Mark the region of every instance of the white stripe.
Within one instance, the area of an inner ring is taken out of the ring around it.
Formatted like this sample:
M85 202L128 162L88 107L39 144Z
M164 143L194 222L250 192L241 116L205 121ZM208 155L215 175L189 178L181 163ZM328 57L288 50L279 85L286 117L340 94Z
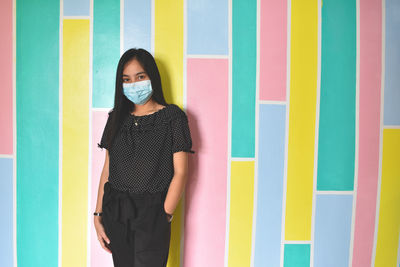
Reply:
M90 19L90 16L63 16L62 14L60 15L61 19ZM61 7L61 1L63 1L63 0L60 1L60 5Z
M108 112L112 110L112 108L107 107L109 108L98 108L92 107L92 109L91 107L92 111L97 112ZM91 63L92 65L92 62Z
M318 152L319 130L320 108L320 98L321 76L321 29L322 25L321 24L322 0L318 0L318 27L317 32L318 30L317 37L318 41L317 56L317 85L316 92L317 90L316 103L315 131L314 156L313 181L312 213L311 230L310 256L310 267L314 267L314 259L315 237L315 217L316 201L317 185L318 163Z
M14 154L0 154L0 158L5 158L14 159Z
M200 55L188 54L187 57L190 58L197 58L214 59L229 59L229 55Z
M399 234L399 240L397 250L397 260L396 267L399 267L400 265L400 232Z
M353 191L321 191L317 190L315 191L317 195L353 195Z
M187 51L187 1L183 0L183 107L186 112L187 106ZM180 257L179 266L183 267L184 259L184 255L185 225L184 226L185 219L184 221L185 215L185 206L186 200L185 191L183 192L182 203L181 229L180 246Z
M120 0L120 55L121 57L124 52L124 0Z
M287 240L283 242L286 244L310 244L313 242L311 241L305 241L291 240Z
M255 161L255 158L253 158L247 157L249 158L243 157L231 157L231 160L234 161Z
M62 266L62 206L62 167L63 167L62 163L63 149L62 145L63 137L62 117L63 105L63 94L62 96L63 89L63 85L62 81L63 77L63 21L63 0L60 0L60 14L59 37L59 171L59 185L58 216L59 221L58 228L58 245L59 243L58 250L58 266Z
M380 123L379 158L379 166L378 185L377 190L376 211L375 220L374 241L373 248L371 258L371 267L375 265L376 252L378 233L379 216L380 206L381 187L382 175L382 164L383 142L383 131L384 127L383 123L384 117L384 88L385 82L384 84L385 64L385 0L382 0L382 40L381 69L381 94L380 119Z
M400 129L400 125L384 125L383 128L386 129Z
M397 262L396 267L399 267L400 265L400 233L399 233L398 248Z
M256 83L255 114L255 143L254 166L253 203L253 211L252 228L251 249L250 266L253 267L254 265L255 244L256 236L257 207L258 207L257 203L258 191L258 172L259 138L259 99L260 61L260 0L257 0L257 4L256 11L257 11L256 18L256 75Z
M259 100L260 105L261 104L280 105L284 105L288 102L287 101L283 101L267 100Z
M151 51L152 55L155 55L155 0L151 0Z
M17 267L17 220L16 213L17 215L16 208L17 210L16 196L17 190L16 192L17 176L16 170L17 152L17 135L16 131L17 127L16 112L16 0L13 0L13 20L12 24L13 30L13 49L12 53L13 61L12 81L13 91L13 146L13 263L14 261L13 267Z
M92 193L92 163L93 159L92 150L92 140L93 128L92 130L93 125L92 110L91 111L92 104L93 80L92 76L93 74L92 69L93 71L93 0L90 0L90 18L89 41L89 93L89 104L88 102L89 108L89 127L88 150L88 161L89 165L88 172L88 200L87 223L87 266L91 266L91 249L92 245L91 241L92 219L92 209L91 205Z
M230 218L230 196L231 174L231 140L232 118L232 0L228 0L228 33L229 39L228 37L229 45L228 47L229 51L229 64L228 91L229 95L228 98L229 102L228 109L228 130L227 135L228 139L227 164L227 182L226 193L227 191L226 200L226 211L225 244L224 267L228 267L229 245L229 240Z
M186 109L187 103L187 16L186 9L187 1L183 0L183 48L183 105L184 109Z
M280 267L283 267L284 258L285 224L286 207L287 185L288 160L289 121L289 114L290 92L290 73L291 75L290 69L291 63L290 65L290 60L291 52L290 54L291 40L291 0L287 0L287 32L286 55L286 103L285 126L285 150L283 186L282 203L281 228L281 236L280 259Z
M356 219L357 197L358 183L359 161L359 120L360 98L359 100L360 92L360 4L359 0L356 0L356 105L355 110L356 108L355 137L355 153L354 176L354 185L353 187L354 191L352 207L352 219L350 240L349 253L349 261L348 263L350 267L353 261L354 247L354 235Z

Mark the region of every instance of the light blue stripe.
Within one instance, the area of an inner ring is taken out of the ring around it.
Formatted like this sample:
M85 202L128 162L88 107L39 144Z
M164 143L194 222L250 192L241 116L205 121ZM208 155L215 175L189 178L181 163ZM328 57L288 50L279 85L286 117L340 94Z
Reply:
M63 0L63 15L66 16L90 16L90 1L88 0Z
M282 105L268 105L261 104L259 111L259 139L258 174L257 213L254 267L271 266L280 266L281 230L282 206L285 156L285 130L286 106Z
M329 267L348 266L349 260L349 252L351 232L352 216L352 211L353 195L317 195L316 201L315 222L315 234L314 257L314 267Z
M0 244L0 266L5 267L13 267L13 234L14 230L13 223L13 160L9 158L0 158L0 168L1 172L0 181L0 209L2 213L0 221L0 234L2 241Z
M228 0L187 0L187 32L188 54L224 55L228 55Z
M386 36L385 43L385 72L384 105L384 125L400 125L400 48L400 1L396 0L385 0L385 14L386 22L385 29L386 29L385 36Z
M93 97L92 99L93 107L98 108L110 108L114 106L115 80L117 67L120 56L120 0L94 0L93 36Z
M123 37L124 39L124 51L125 51L131 48L143 48L152 53L151 48L151 42L152 30L151 26L152 16L152 12L151 1L133 0L124 0L124 33Z

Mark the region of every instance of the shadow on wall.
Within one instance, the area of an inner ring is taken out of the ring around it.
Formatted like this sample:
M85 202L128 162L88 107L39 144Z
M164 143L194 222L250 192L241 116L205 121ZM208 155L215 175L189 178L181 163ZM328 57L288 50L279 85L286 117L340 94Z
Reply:
M154 57L158 68L160 73L163 91L164 97L168 103L169 101L169 99L174 99L172 95L171 84L171 79L169 74L168 69L166 65L162 59Z
M185 110L189 121L189 126L192 140L193 144L196 143L196 147L195 154L189 154L189 168L188 179L185 192L187 192L189 187L192 192L195 190L198 180L199 152L201 148L201 137L196 117L190 110ZM167 103L172 103L174 98L173 93L171 89L172 84L168 69L166 65L162 59L154 57L161 76L163 92L165 98ZM185 198L185 210L190 210L190 200L193 198Z

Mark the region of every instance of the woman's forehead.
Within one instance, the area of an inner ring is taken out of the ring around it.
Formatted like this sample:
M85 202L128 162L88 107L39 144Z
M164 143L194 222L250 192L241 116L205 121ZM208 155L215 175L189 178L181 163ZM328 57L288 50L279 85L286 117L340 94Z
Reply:
M123 72L124 76L126 74L133 75L137 75L145 72L143 68L140 63L136 60L132 60L128 62L127 62L125 66L124 67Z

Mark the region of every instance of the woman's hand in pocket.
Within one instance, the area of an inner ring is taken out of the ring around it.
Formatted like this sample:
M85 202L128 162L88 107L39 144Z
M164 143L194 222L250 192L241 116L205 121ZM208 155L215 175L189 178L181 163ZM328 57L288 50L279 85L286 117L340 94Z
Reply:
M94 216L94 221L95 229L97 233L97 237L103 249L110 253L112 253L110 249L109 250L109 245L110 241L105 232L104 227L101 221L101 216Z

